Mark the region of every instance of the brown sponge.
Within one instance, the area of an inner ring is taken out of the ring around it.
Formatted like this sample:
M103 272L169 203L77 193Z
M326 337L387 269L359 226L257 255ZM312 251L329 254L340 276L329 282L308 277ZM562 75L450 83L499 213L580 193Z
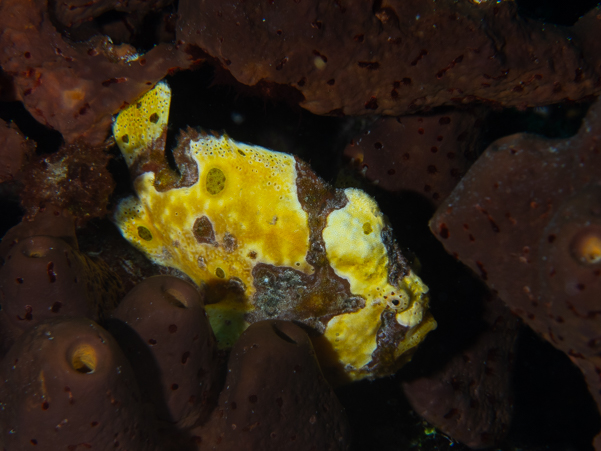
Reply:
M0 448L15 451L29 449L54 451L83 449L114 450L154 450L156 441L152 424L141 406L139 392L131 367L115 341L107 332L91 320L80 318L64 318L42 323L23 334L0 363Z
M208 449L246 451L261 450L288 451L303 450L348 450L350 433L344 410L335 396L333 391L322 375L309 337L301 328L290 322L268 320L252 324L242 335L232 349L224 388L220 395L218 407L209 423L196 431L196 440Z
M61 316L73 317L78 316L98 319L105 310L113 306L120 288L120 282L103 262L95 262L59 238L47 236L34 236L18 241L4 257L4 264L0 269L0 300L2 308L0 312L0 347L4 353L21 333L43 321Z
M216 357L215 340L203 307L203 300L197 289L189 283L173 276L156 276L144 280L128 293L107 323L107 327L117 339L134 368L143 397L154 405L158 418L175 424L181 428L199 424L206 420L214 407L221 386L218 382L219 364Z

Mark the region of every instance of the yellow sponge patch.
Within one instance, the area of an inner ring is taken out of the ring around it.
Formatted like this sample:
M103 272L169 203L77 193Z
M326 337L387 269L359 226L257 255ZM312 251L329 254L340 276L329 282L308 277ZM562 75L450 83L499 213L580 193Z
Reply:
M135 104L120 112L113 124L113 133L117 144L127 162L128 166L132 164L140 150L143 150L154 141L159 138L167 126L168 122L171 93L170 88L166 82L162 81L140 98Z

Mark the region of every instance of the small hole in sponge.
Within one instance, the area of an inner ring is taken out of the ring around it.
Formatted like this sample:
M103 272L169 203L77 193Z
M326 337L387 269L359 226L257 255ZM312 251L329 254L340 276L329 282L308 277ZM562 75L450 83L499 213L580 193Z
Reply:
M601 228L593 226L592 227L588 227L576 234L572 241L570 246L573 257L580 262L586 265L594 265L601 262Z
M46 256L47 249L40 246L33 242L31 242L30 245L25 247L22 251L23 255L28 258L42 258Z
M188 303L184 295L179 291L175 289L171 288L166 290L163 290L163 294L164 298L168 301L168 303L176 307L181 308L188 308Z
M293 344L297 344L297 342L288 335L281 330L280 330L276 324L272 324L272 328L274 332L278 337L287 342Z
M97 367L98 361L96 350L90 344L80 344L72 351L69 359L71 366L75 371L86 374L94 373Z
M367 222L363 224L363 228L364 234L368 235L368 234L372 233L373 229L370 223L368 222Z

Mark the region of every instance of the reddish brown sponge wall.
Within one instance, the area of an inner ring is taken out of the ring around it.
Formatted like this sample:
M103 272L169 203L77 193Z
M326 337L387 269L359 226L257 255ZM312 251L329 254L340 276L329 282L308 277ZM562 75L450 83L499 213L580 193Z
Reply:
M407 378L402 384L403 390L413 408L431 423L436 425L442 432L474 449L488 448L495 443L499 443L509 430L513 412L511 400L513 393L511 379L513 362L519 322L498 298L485 295L483 317L486 327L475 342L450 358L443 367L432 373Z
M2 362L0 372L4 380L0 392L5 409L0 417L2 432L0 440L4 449L23 449L35 447L39 449L75 449L80 446L103 449L130 449L155 450L156 434L141 401L132 370L113 337L90 319L67 317L44 322L28 331L10 350Z
M451 111L444 113L380 118L359 136L354 139L344 151L344 155L351 159L351 163L356 171L372 183L385 190L393 192L413 191L428 198L435 206L447 197L470 166L476 159L481 141L481 130L485 114L471 111Z
M590 110L578 134L566 140L548 140L533 135L519 134L498 140L487 149L437 211L431 222L431 229L453 255L472 268L508 305L522 320L568 356L583 372L592 395L601 407L599 375L601 371L599 356L599 338L601 331L599 302L601 290L601 183L599 168L601 161L601 105L598 101ZM594 446L601 446L598 435Z
M44 0L26 3L16 0L1 3L0 8L0 26L4 31L0 40L1 47L0 64L4 73L11 77L14 91L14 99L22 101L35 119L61 132L65 141L70 143L81 137L94 146L101 144L105 139L112 120L112 115L129 102L133 101L167 74L172 69L189 67L189 59L172 45L161 44L135 60L130 59L138 51L129 44L113 45L107 36L97 35L89 39L91 29L87 31L88 39L84 42L74 42L66 36L73 35L72 30L65 30L64 37L59 31L62 27L55 27L52 19L78 20L77 12L83 13L84 7L90 18L103 12L95 3L88 11L89 4L84 4L64 12L61 7L57 17ZM105 9L114 9L114 2L100 2ZM141 2L151 6L158 2ZM140 7L140 3L134 2L133 7Z
M111 1L75 4L61 2L49 9L43 0L25 4L16 0L4 2L1 7L3 32L0 62L4 73L11 78L14 100L21 100L36 119L60 131L68 143L82 136L93 146L103 142L113 114L171 72L190 67L199 54L215 58L242 83L253 85L260 82L265 86L288 85L303 95L302 106L318 114L403 114L437 106L480 102L519 107L542 105L567 99L575 100L599 93L599 58L595 51L598 15L591 13L573 29L544 26L518 17L513 2L492 3L411 1L370 4L361 1L330 3L295 2L285 8L274 1L253 9L244 4L212 2L199 9L193 0L179 1L179 22L175 28L169 15L162 17L162 27L150 31L159 40L170 40L176 28L176 46L162 43L135 59L136 49L129 44L115 45L108 38L112 32L116 40L134 40L143 30L140 16L171 2L128 2L127 7ZM93 19L114 8L127 15L113 27L93 26Z
M437 106L479 102L508 106L530 106L546 104L569 98L576 99L599 92L598 56L583 57L573 30L557 27L545 27L540 23L525 20L518 16L514 2L394 1L365 2L360 0L329 2L266 2L259 5L237 2L227 4L214 0L197 9L195 1L180 2L181 26L177 32L177 40L197 46L214 57L241 82L248 85L265 82L291 85L304 95L302 106L317 114L376 114L397 115ZM587 29L596 35L593 25Z
M0 149L0 193L17 201L28 217L0 245L1 256L14 255L0 270L2 289L2 381L0 393L8 407L0 416L6 449L55 447L54 436L79 420L89 422L67 445L145 449L158 440L160 449L239 449L242 435L253 438L242 443L250 449L265 438L276 450L284 447L346 449L350 432L339 403L320 376L303 333L287 323L271 323L242 337L226 366L223 355L215 354L202 318L199 296L158 296L159 316L146 309L150 296L140 296L157 278L130 290L152 275L166 273L126 246L105 223L93 221L110 210L114 184L107 168L111 142L107 139L112 115L166 75L206 60L250 88L228 81L236 92L254 92L273 99L285 93L311 112L334 115L368 115L373 125L355 136L346 152L377 187L395 192L416 192L439 210L432 222L433 231L447 249L474 270L495 294L457 290L467 277L436 251L423 256L424 274L437 267L439 274L430 274L433 309L440 308L439 330L423 345L411 367L390 382L394 387L373 410L373 428L366 426L372 398L351 413L357 448L399 449L403 441L393 407L401 381L414 410L451 437L476 448L501 441L511 416L511 369L515 320L499 302L499 297L530 326L567 354L585 374L591 393L599 403L598 321L599 275L595 258L599 234L598 106L592 111L577 137L555 143L528 136L512 136L496 143L469 169L482 148L481 126L491 108L539 106L561 101L590 100L601 91L600 9L592 10L572 27L558 27L522 18L513 2L307 2L228 3L210 2L200 9L194 0L167 1L29 2L12 1L0 4L2 101L20 101L35 119L60 132L65 144L53 154L44 154L12 124L3 128ZM465 293L465 310L482 309L477 326L458 313L445 323L443 311L453 313ZM28 391L23 381L39 385L41 370L47 375L61 372L63 385L46 385L43 391ZM445 343L466 327L478 331L447 357ZM69 359L52 359L34 350L49 343L49 333ZM394 230L410 233L415 223L402 210ZM403 201L377 192L391 214ZM100 344L85 334L89 348L76 346L84 329L105 340ZM272 367L282 368L272 386L287 393L276 397L269 389ZM344 388L345 404L350 407L361 388ZM109 321L105 318L126 292L131 292ZM310 155L318 166L326 159L318 151ZM146 311L138 324L128 313ZM79 250L73 223L89 226L79 230ZM108 376L119 367L124 377L117 380ZM110 391L111 397L94 398L99 390ZM191 333L194 327L206 334L204 340ZM319 414L308 413L312 405L320 405ZM107 434L94 435L102 422ZM384 431L377 439L365 430ZM34 400L30 411L20 400ZM420 254L421 242L408 245ZM275 415L295 422L276 423ZM99 321L119 339L113 337L94 321ZM17 420L18 435L9 433ZM375 120L374 114L396 115ZM180 294L191 287L177 284ZM122 337L143 336L138 342ZM301 417L307 429L298 431ZM162 374L150 379L144 372Z
M33 141L28 141L15 124L10 125L1 120L0 125L0 183L7 187L10 182L14 182L21 169L35 149L35 145Z

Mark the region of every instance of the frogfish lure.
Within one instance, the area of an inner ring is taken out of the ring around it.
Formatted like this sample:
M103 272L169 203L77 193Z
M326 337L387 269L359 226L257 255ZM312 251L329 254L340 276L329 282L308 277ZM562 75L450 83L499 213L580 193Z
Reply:
M113 124L114 137L132 173L136 195L122 200L116 210L114 221L125 238L154 262L183 272L206 292L206 312L221 348L229 348L250 323L267 319L287 319L303 325L312 338L315 350L325 375L333 382L345 382L391 374L410 358L414 349L436 325L428 309L427 288L410 267L396 244L390 227L375 201L363 191L354 188L334 189L317 176L306 163L291 155L237 142L224 135L219 137L189 128L181 132L173 156L178 170L173 170L164 156L171 92L167 82L160 82L151 90L119 113Z

